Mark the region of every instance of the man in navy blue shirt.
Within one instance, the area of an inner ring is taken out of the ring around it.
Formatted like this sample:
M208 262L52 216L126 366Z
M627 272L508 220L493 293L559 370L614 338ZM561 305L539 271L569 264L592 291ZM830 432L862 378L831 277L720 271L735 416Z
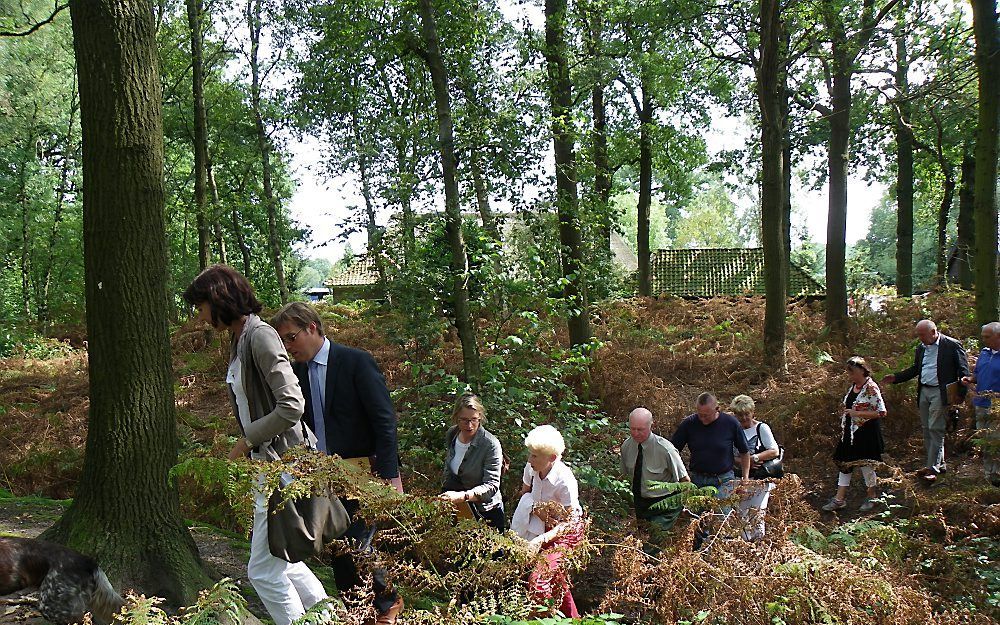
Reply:
M738 420L731 414L720 412L716 396L706 392L697 398L697 412L685 418L678 427L670 441L680 451L687 445L690 449L690 468L689 473L691 481L699 487L714 486L719 489L719 498L729 497L733 489L735 476L733 447L739 452L741 476L743 480L749 479L750 457L748 444Z

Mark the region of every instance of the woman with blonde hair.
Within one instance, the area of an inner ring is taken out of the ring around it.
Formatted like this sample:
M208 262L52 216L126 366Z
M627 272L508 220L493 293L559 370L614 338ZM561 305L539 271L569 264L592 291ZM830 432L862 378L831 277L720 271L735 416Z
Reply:
M502 532L506 530L506 521L500 489L500 483L503 461L502 448L497 438L482 426L486 418L486 411L480 397L467 393L458 398L452 414L453 425L446 434L447 449L443 473L442 498L455 502L468 502L475 516Z
M579 617L571 591L571 585L563 560L567 552L578 545L583 539L585 528L578 496L578 483L571 469L560 460L566 446L562 435L551 424L535 427L525 438L525 445L530 453L523 474L521 496L511 527L517 535L529 541L532 546L540 550L544 560L533 572L529 581L530 592L536 599L561 601L560 609L565 616L573 618Z
M750 483L744 487L744 498L737 506L744 523L743 537L748 541L760 540L765 534L765 516L770 493L774 486L774 483L759 481L769 477L763 470L763 464L780 456L780 449L769 426L755 419L755 404L752 398L746 395L737 395L730 404L730 411L740 423L751 454ZM738 450L734 449L734 455L738 455Z

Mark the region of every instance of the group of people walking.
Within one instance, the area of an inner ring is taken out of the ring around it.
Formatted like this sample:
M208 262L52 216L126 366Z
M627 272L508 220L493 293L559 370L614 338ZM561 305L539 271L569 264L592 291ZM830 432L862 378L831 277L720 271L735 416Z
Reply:
M369 462L372 473L401 493L396 415L381 371L369 353L327 340L320 317L309 304L291 303L281 308L267 324L258 316L262 308L246 278L231 268L218 264L201 272L183 294L186 301L198 309L199 319L231 335L230 361L226 379L241 435L228 457L278 461L288 448L307 443L322 452ZM765 535L764 517L774 477L781 477L781 450L769 426L756 420L754 401L747 395L736 396L724 413L714 395L705 392L698 397L695 412L682 420L669 439L653 433L654 415L639 406L628 415L630 435L621 445L621 470L630 483L636 517L668 530L683 511L679 492L661 492L654 482L692 482L696 487L713 486L727 503L726 514L743 520L742 538L751 542ZM524 440L528 455L509 529L543 555L528 584L535 598L553 600L566 616L578 616L563 562L564 553L582 540L586 526L574 472L562 460L566 442L555 427L544 425L534 428ZM973 373L969 372L966 354L958 342L938 332L932 321L919 322L915 330L921 342L912 368L884 377L883 382L900 383L916 377L928 465L919 474L930 482L944 471L945 409L968 388L978 391L975 404L979 428L990 426L990 392L1000 392L1000 322L983 326L983 349ZM486 427L487 410L478 396L466 394L457 399L452 415L453 425L445 434L440 498L468 508L474 517L502 532L508 528L500 482L506 465L501 443ZM886 414L885 402L864 358L852 357L845 366L851 386L844 398L839 439L834 456L840 468L837 493L823 509L843 509L854 468L860 468L868 491L861 510L871 510L877 497L875 467L885 449L880 421ZM267 542L268 494L257 489L248 576L276 625L286 625L327 597L321 584L305 564L287 562L270 554ZM371 624L395 624L404 602L387 582L385 569L372 572L374 591ZM337 556L332 563L336 584L341 593L362 583L352 552ZM369 549L376 529L365 524L354 501L344 501L353 522L345 536L361 549ZM983 454L988 478L1000 486L1000 470L992 455ZM679 451L690 449L689 469L684 466Z

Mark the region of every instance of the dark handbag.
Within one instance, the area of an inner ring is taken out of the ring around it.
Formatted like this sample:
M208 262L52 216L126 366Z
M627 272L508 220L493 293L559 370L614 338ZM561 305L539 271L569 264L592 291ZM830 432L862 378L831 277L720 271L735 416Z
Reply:
M271 554L292 564L321 554L326 544L342 536L351 524L350 518L340 498L331 493L313 495L285 501L283 489L291 483L292 477L282 474L281 486L272 493L268 502L268 543ZM303 423L303 439L309 440Z
M759 479L780 478L784 475L783 464L784 448L779 445L779 456L762 463L760 467L752 468L750 472L751 479ZM762 452L760 434L760 423L758 423L757 430L757 446L753 453L756 454Z

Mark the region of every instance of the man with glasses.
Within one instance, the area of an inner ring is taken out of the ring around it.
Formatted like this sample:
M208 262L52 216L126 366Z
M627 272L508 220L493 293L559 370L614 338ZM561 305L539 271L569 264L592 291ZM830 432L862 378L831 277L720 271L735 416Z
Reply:
M982 455L986 477L993 486L1000 487L1000 463L997 456L997 447L1000 443L1000 436L997 431L998 425L992 400L1000 395L1000 322L995 321L982 326L981 333L983 347L978 357L973 375L962 377L962 383L975 392L974 405L978 435L983 440Z
M312 307L305 303L295 302L282 307L271 320L294 362L293 370L298 378L305 401L303 420L316 434L319 450L329 454L336 454L346 459L363 458L370 459L372 471L402 493L403 489L399 471L396 416L384 378L373 358L368 352L333 343L324 335L321 318ZM394 623L403 606L403 599L394 591L387 590L384 569L376 569L373 573L377 619L371 622L381 625ZM352 554L347 553L335 557L332 564L338 589L341 593L361 583ZM347 531L345 538L354 540L364 548L371 542L375 530L357 519ZM344 500L345 506L353 518L358 509L358 501Z

